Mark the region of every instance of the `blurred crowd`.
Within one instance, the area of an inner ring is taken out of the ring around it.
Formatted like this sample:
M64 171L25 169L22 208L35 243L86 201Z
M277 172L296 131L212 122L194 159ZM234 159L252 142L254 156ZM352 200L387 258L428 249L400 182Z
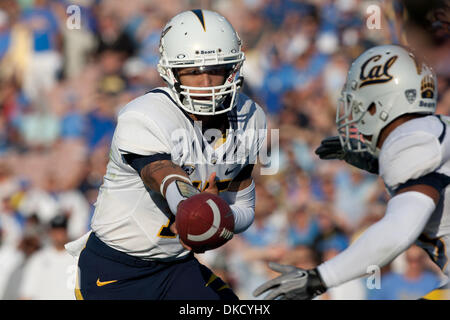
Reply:
M232 285L241 299L252 299L251 291L262 282L275 276L266 266L269 260L310 269L341 252L366 228L382 217L388 197L381 179L337 161L321 161L313 153L324 137L336 135L335 116L336 105L350 62L366 49L377 44L403 43L406 29L416 33L415 26L404 23L405 9L400 1L330 0L126 0L1 0L0 9L0 299L72 299L76 273L74 262L62 245L88 231L99 187L103 180L109 155L109 147L119 109L132 99L164 84L156 70L159 39L162 28L171 17L184 10L199 8L216 10L231 22L241 37L246 58L242 72L245 79L243 91L267 111L269 129L279 129L278 154L272 154L271 164L279 168L275 175L261 175L260 165L254 170L257 196L255 221L251 227L221 248L197 257ZM382 275L380 286L358 279L329 291L318 299L416 299L436 286L442 276L423 252L414 246L380 271ZM412 41L429 56L439 80L438 113L450 115L450 79L449 50L442 33L434 32L432 37L416 35ZM366 25L371 13L366 9L375 3L381 10L380 26L374 29ZM450 29L446 19L431 17L433 27Z

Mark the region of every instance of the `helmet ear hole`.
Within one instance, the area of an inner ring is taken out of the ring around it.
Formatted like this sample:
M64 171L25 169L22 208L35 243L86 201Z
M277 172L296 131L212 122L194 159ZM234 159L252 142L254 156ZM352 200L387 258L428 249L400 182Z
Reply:
M371 115L374 115L376 112L376 105L373 101L369 106L368 111Z

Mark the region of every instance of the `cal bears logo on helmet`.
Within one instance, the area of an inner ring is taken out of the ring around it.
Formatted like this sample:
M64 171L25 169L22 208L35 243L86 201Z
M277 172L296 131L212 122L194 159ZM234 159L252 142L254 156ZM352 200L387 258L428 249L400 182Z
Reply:
M421 84L421 96L422 98L433 99L434 97L434 93L435 89L434 80L432 76L431 75L427 75L422 79Z
M375 84L380 83L384 83L392 80L393 76L389 74L390 67L394 64L398 57L399 56L392 56L386 61L382 64L377 64L373 66L368 71L368 65L372 62L377 62L383 57L380 55L371 56L367 61L363 63L361 67L360 78L361 82L358 88L361 88L367 85Z

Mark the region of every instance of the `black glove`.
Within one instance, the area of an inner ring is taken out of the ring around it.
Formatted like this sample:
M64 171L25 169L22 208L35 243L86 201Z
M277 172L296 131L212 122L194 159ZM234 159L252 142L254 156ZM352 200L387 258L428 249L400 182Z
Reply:
M283 300L309 300L325 292L326 288L317 270L316 269L306 270L287 265L281 265L276 263L270 262L269 267L273 270L281 273L281 275L273 279L266 282L257 288L252 294L256 297L269 290L271 290L264 299L267 300L273 300L279 297Z
M378 159L368 152L353 152L344 150L341 145L340 140L338 136L328 137L321 141L321 145L314 151L319 157L320 159L327 160L335 159L344 160L349 164L358 168L374 174L378 174L379 168L378 163ZM358 142L358 140L350 138L350 142L354 147Z

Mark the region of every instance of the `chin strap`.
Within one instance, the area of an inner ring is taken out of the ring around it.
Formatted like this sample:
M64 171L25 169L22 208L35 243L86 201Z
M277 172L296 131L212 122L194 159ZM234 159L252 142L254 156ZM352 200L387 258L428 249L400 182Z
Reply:
M180 94L182 90L181 87L180 83L178 81L174 83L174 87L177 93L178 92ZM184 96L180 95L180 99L181 98L180 100L185 99L184 98Z
M174 72L175 81L173 85L173 87L178 94L179 100L183 106L184 104L185 96L181 94L182 90L181 88L181 84L176 73ZM231 94L227 94L227 95L221 104L217 106L216 111L218 111L223 110L225 105L231 105ZM239 87L242 87L244 83L244 78L243 76L239 76L236 82L239 83ZM235 93L238 94L238 92Z
M239 76L237 82L241 81L240 82L240 87L243 87L244 83L244 77L243 76Z

